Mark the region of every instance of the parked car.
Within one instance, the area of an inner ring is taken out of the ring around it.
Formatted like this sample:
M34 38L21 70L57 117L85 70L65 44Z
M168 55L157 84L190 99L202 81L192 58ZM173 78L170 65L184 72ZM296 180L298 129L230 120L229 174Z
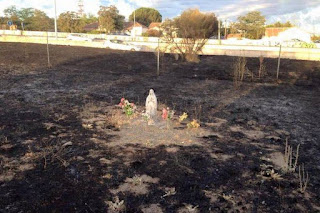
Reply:
M107 35L121 36L131 36L125 33L119 32L121 33L111 33Z
M92 42L93 40L93 39L86 37L80 34L69 34L67 37L68 40L79 41L88 41Z
M112 49L125 50L135 51L139 51L143 48L141 46L137 46L132 44L127 43L127 42L120 40L107 40L104 44L105 47Z

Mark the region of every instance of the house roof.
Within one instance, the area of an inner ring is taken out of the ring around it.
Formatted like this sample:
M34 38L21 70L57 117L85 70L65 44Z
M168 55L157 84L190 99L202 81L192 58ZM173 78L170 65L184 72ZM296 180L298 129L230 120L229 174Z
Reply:
M135 25L134 22L125 22L124 25L124 29L127 30L132 30L133 27L137 27L148 28L142 24L138 23L140 22L135 22Z
M97 30L99 27L99 23L97 22L92 23L88 24L83 27L83 30L88 31Z
M124 22L123 25L123 29L125 30L134 24L132 23L134 22L130 21L128 22Z
M161 27L159 26L163 23L159 22L152 22L151 24L150 22L149 29L151 29L157 27Z

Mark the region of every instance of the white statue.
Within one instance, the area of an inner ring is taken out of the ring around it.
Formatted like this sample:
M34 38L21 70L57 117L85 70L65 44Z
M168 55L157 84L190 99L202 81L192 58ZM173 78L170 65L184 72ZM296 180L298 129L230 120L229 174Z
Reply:
M150 89L148 97L146 99L146 113L151 119L155 118L155 117L157 113L157 98L155 94L153 89Z

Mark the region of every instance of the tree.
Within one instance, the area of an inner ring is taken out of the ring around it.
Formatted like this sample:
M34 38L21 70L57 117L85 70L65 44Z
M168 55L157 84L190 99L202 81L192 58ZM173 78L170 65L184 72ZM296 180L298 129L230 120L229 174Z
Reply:
M293 27L294 26L290 21L284 22L286 23L282 23L278 21L274 23L266 26L267 27Z
M85 24L90 24L98 21L98 18L92 14L88 13L90 14L86 14L83 16L81 18Z
M9 20L13 21L14 24L18 25L19 29L23 28L19 26L21 25L22 22L25 30L38 31L46 31L51 27L49 26L53 26L53 19L51 19L47 16L45 12L32 8L22 8L21 10L17 10L16 6L12 6L4 10L4 13L6 17L2 19L1 24L5 20Z
M40 31L47 31L51 28L53 28L53 23L54 23L53 19L49 18L46 14L46 13L40 10L35 9L33 15L30 19L30 21L28 25L27 25L25 29L29 30Z
M29 22L32 17L33 17L35 9L33 8L22 8L21 10L17 11L18 16L20 20L21 21L25 23Z
M58 20L58 24L59 30L65 32L69 32L73 33L76 32L82 32L85 23L79 18L77 13L72 11L68 11L60 14Z
M196 9L189 9L184 11L181 15L173 20L166 20L163 25L164 30L165 38L169 44L173 44L173 49L172 50L179 53L183 60L192 61L196 62L199 61L197 54L200 52L207 41L213 34L217 32L218 26L218 21L214 13L203 13ZM182 38L181 40L175 38L175 36Z
M239 16L238 19L236 26L237 29L242 31L245 35L245 37L252 39L261 39L264 33L264 27L266 20L264 16L262 16L261 12L257 11L247 13L245 16Z
M158 10L152 8L148 8L142 7L134 11L129 17L129 20L132 21L134 20L134 14L135 12L135 20L140 23L146 26L149 26L151 22L162 22L162 16L159 12Z
M101 27L104 31L109 33L115 30L122 30L125 17L119 14L119 10L113 5L112 5L108 7L104 6L100 6L100 9L98 13L99 17L98 19L99 21L100 29Z
M31 30L26 27L30 24L31 20L30 20L34 13L34 9L32 8L24 8L19 11L17 11L19 19L21 23L21 28L27 30Z
M16 7L17 6L11 6L9 7L3 11L6 18L9 18L7 19L13 22L13 24L20 25L20 21L18 11Z

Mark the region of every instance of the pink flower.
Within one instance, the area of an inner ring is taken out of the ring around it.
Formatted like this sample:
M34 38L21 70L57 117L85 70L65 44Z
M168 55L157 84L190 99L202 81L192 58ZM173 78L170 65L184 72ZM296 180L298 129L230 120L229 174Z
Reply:
M132 106L130 107L134 107L134 103L129 104Z
M163 108L162 113L162 117L165 121L168 117L168 110L164 108Z
M124 106L125 98L121 98L121 100L119 104L120 107L123 107Z

